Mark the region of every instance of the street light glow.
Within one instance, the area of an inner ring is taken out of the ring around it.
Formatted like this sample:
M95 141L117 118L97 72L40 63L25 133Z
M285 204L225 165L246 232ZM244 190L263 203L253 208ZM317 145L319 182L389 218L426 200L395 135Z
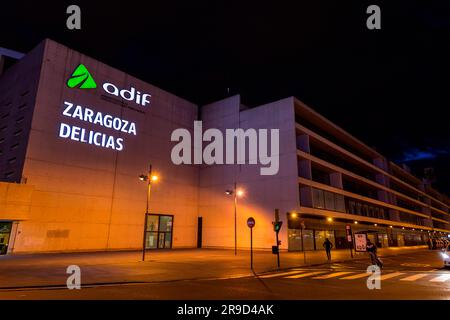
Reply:
M298 214L294 212L292 213L291 214L292 219L293 218L297 218L298 216Z
M332 222L334 220L330 217L328 217L327 220L328 222Z
M236 191L236 195L239 197L243 196L244 195L244 191L240 189Z
M151 180L154 182L158 181L159 177L156 175L152 175Z
M358 221L354 221L354 224L358 224Z

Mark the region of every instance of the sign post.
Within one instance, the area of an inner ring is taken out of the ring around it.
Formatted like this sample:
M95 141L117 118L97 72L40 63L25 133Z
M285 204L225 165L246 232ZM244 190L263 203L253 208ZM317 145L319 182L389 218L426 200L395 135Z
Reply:
M251 264L251 268L253 271L253 249L252 232L253 228L255 225L255 219L253 217L249 217L247 220L247 224L250 229L250 246Z
M303 254L304 260L304 264L306 264L306 253L304 247L303 230L306 228L304 220L302 220L301 223L301 242Z
M353 258L353 239L351 227L350 225L346 225L346 235L347 241L350 245L351 243L350 248L351 258Z
M272 252L273 254L277 254L277 262L278 270L280 267L280 262L279 247L280 243L278 239L278 234L280 230L282 225L282 221L279 220L279 209L275 209L275 221L273 222L274 230L276 233L276 246L272 246Z

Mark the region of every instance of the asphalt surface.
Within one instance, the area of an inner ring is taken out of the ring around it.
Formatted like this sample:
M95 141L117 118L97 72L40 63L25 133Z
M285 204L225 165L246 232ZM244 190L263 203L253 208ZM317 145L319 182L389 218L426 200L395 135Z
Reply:
M368 273L366 272L369 262L364 260L339 263L332 263L309 267L302 267L258 274L251 276L238 276L216 279L165 281L149 284L121 284L97 285L71 290L62 287L28 289L0 290L0 299L137 299L179 299L183 300L212 299L246 300L251 299L382 299L450 299L450 270L443 268L442 261L439 251L421 251L397 256L387 257L383 259L385 265L381 274L381 288L369 290L367 286Z

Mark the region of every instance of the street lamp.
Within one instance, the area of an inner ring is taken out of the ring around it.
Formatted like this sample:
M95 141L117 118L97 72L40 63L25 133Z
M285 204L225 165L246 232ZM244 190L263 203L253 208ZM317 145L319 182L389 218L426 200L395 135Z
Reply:
M233 195L234 197L234 230L235 250L235 255L237 255L237 199L238 197L242 197L244 195L244 191L240 189L237 190L236 185L236 183L234 183L234 189L232 190L225 190L225 194L230 196Z
M159 177L156 175L152 175L152 165L150 164L148 173L139 175L139 180L143 181L147 181L147 190L146 209L144 227L143 242L142 257L142 261L145 261L146 243L147 223L147 219L149 212L149 202L150 198L151 186L152 182L154 182L158 181Z

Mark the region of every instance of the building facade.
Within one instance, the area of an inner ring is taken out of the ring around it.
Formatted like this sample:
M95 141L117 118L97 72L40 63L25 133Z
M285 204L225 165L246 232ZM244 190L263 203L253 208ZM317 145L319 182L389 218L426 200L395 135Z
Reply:
M50 40L46 40L0 76L0 242L3 253L139 249L144 243L148 249L207 247L231 248L237 243L238 248L248 248L250 240L246 219L252 215L256 221L253 234L255 248L267 249L276 243L273 228L274 210L278 208L283 226L280 232L281 249L292 250L321 250L324 238L329 238L339 248L347 248L346 226L351 225L352 233L363 232L380 246L396 246L424 244L431 238L450 234L449 199L361 142L293 97L249 109L242 104L238 95L200 107L194 104ZM181 128L194 135L194 123L202 120L202 129L277 129L279 133L278 170L275 175L260 175L261 164L175 164L170 157L173 149L172 132ZM152 184L147 213L147 184L138 179L140 174L146 174L150 165L160 179ZM242 196L236 198L226 190L242 190Z

